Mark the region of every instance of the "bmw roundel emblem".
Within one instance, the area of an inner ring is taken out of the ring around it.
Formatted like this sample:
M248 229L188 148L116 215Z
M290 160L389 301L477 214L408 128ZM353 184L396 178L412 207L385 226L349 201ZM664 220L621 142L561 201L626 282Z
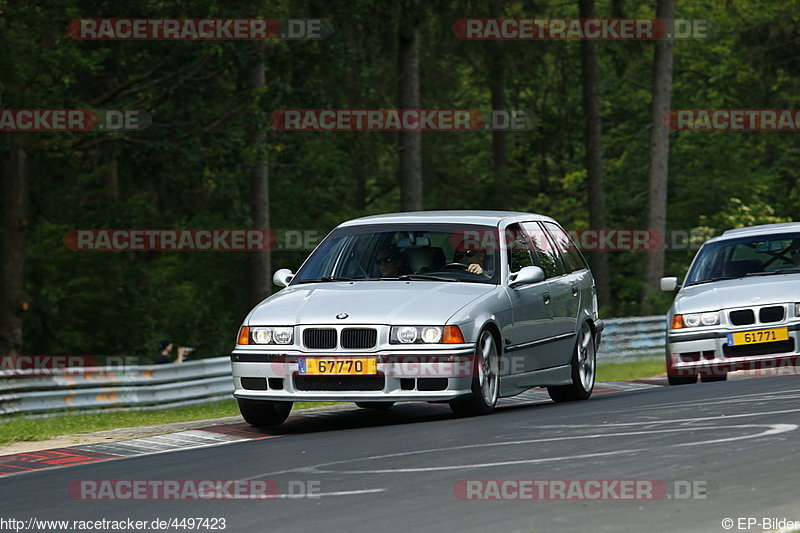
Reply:
M349 314L345 312L343 312L336 315L337 320L338 319L345 319L349 317Z

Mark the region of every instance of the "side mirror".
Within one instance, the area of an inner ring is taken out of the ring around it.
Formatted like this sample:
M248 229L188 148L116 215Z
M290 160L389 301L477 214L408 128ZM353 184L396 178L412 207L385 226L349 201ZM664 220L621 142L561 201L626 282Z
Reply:
M274 273L273 278L273 282L276 286L285 287L290 283L294 276L293 272L289 269L280 269Z
M514 287L520 286L526 284L536 283L545 280L545 273L540 267L534 266L526 266L516 273L511 275L509 286Z
M661 291L668 292L672 292L679 288L678 281L678 277L663 277L660 281L660 287Z

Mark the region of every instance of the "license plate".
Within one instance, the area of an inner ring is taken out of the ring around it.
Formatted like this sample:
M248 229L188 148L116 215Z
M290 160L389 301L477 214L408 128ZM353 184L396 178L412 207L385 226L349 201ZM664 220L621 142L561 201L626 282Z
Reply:
M298 373L308 375L372 375L377 374L377 358L300 358L298 361Z
M752 331L732 333L727 335L727 342L729 346L755 344L770 342L784 341L789 339L788 332L788 328L778 328Z

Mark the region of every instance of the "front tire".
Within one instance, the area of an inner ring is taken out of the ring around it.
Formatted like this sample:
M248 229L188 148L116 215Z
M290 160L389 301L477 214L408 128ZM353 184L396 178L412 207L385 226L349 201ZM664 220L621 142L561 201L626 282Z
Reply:
M584 322L580 330L571 362L572 372L572 385L546 387L551 400L557 402L568 402L588 399L592 393L595 381L596 371L596 355L592 329L588 322Z
M245 421L251 425L260 428L268 428L278 426L286 420L292 408L293 402L289 401L267 401L253 400L238 398L237 400L240 412Z
M497 401L499 390L499 367L498 360L499 356L495 339L492 333L488 330L483 330L480 334L476 349L474 369L475 373L471 387L472 393L466 396L454 399L449 402L452 411L459 416L472 416L488 414L494 410Z

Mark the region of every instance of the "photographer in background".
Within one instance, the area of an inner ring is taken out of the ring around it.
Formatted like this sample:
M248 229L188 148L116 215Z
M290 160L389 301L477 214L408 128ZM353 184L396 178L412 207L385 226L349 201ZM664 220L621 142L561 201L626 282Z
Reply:
M195 351L195 348L185 347L178 347L177 352L177 358L174 362L170 355L174 346L171 340L163 340L159 342L159 352L155 358L154 364L181 363L190 355Z

